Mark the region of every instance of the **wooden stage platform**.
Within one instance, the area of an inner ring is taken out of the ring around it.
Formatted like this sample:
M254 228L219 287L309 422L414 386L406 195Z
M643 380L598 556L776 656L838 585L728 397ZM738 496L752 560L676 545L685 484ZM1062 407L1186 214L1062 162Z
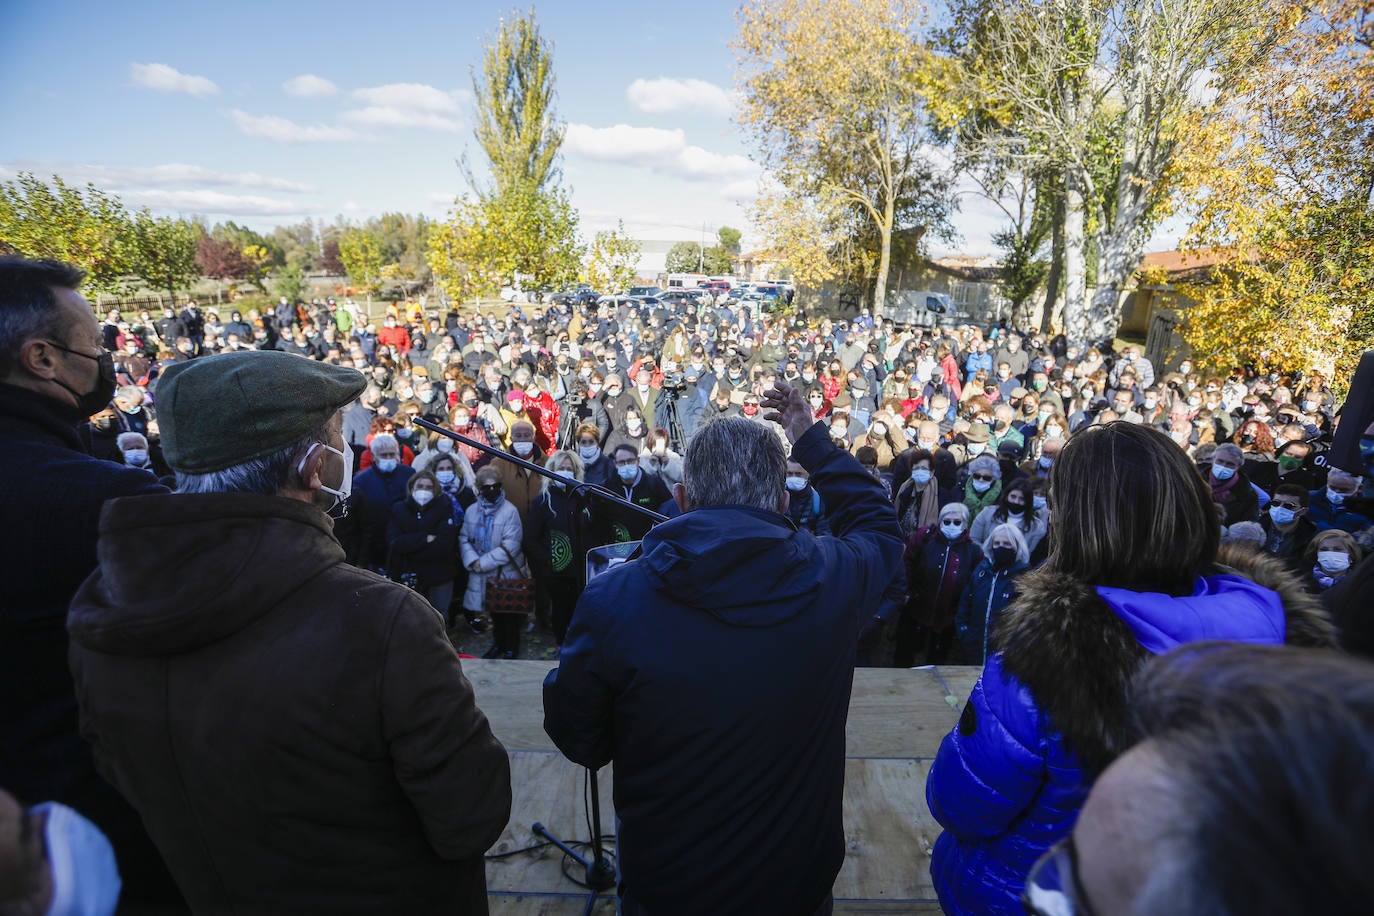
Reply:
M930 850L940 830L924 804L924 779L942 738L955 724L981 669L964 667L856 670L849 714L844 815L848 854L834 886L837 914L939 913L928 872ZM478 702L511 755L514 796L511 820L491 854L523 848L538 842L530 828L537 820L564 840L588 840L583 808L583 770L564 759L543 731L541 683L554 662L463 660ZM582 914L587 894L562 874L563 853L552 847L487 862L489 901L494 916ZM603 833L614 832L610 768L600 771ZM615 914L614 891L602 896L594 912L601 916Z

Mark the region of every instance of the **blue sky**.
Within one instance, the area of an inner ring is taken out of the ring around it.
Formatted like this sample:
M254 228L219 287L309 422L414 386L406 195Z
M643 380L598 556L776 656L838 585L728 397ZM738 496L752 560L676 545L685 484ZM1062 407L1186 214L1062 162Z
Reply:
M118 192L130 206L239 221L261 229L310 217L359 219L388 210L442 215L464 184L453 160L464 153L482 161L472 136L471 67L479 64L482 45L511 7L469 0L281 2L87 2L6 0L6 28L0 40L0 179L24 169ZM741 228L752 242L745 206L755 197L760 172L730 115L735 1L707 0L684 3L559 0L534 7L542 31L554 44L559 113L569 126L561 165L587 236L620 220L639 238L692 240L724 223ZM988 205L967 197L954 221L964 240L951 248L974 254L992 253L988 237L998 224Z

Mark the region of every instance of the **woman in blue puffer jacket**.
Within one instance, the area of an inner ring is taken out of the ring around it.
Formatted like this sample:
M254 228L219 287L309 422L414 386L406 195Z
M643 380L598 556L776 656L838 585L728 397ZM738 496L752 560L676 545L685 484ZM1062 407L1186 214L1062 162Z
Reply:
M945 830L935 844L930 869L939 900L946 914L1020 914L1024 878L1038 857L1071 830L1094 778L1129 745L1127 682L1146 658L1185 643L1208 639L1334 647L1334 630L1322 609L1278 562L1259 555L1219 554L1219 522L1208 485L1169 437L1148 427L1116 422L1083 430L1066 444L1050 476L1054 545L1044 567L1021 575L1017 596L994 625L990 656L955 728L943 741L926 783L927 803Z
M974 570L968 585L961 595L955 619L955 632L962 664L981 666L985 664L988 654L988 643L994 624L1016 594L1016 578L1029 567L1030 550L1018 526L1010 523L995 526L982 543L983 559Z

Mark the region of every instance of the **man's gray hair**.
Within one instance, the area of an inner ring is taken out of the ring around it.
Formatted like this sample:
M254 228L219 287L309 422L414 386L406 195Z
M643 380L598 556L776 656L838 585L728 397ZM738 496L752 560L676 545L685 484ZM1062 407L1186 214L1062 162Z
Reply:
M128 431L119 434L116 438L116 445L121 451L138 447L147 448L148 444L146 438L138 432Z
M1237 461L1244 461L1244 456L1243 452L1239 446L1233 443L1226 442L1218 445L1213 454L1213 459L1220 457L1225 457Z
M688 443L684 462L683 479L689 508L728 505L742 505L776 512L785 486L786 460L780 440L770 427L742 417L731 417L712 421L701 428Z
M176 471L176 492L201 494L216 493L252 493L266 495L277 495L290 484L300 484L297 474L297 464L311 446L330 443L328 426L322 427L301 440L268 455L217 471L202 473L187 473Z

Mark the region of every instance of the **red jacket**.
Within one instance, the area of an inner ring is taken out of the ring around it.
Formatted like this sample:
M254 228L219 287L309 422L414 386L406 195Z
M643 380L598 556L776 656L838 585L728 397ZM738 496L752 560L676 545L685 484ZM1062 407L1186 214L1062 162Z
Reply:
M393 346L403 353L408 353L411 348L411 338L409 330L405 327L399 324L393 327L384 327L379 329L377 337L380 346Z
M534 422L536 429L536 442L546 454L553 452L558 433L561 411L549 393L541 390L539 397L532 397L527 394L524 403L526 412Z

